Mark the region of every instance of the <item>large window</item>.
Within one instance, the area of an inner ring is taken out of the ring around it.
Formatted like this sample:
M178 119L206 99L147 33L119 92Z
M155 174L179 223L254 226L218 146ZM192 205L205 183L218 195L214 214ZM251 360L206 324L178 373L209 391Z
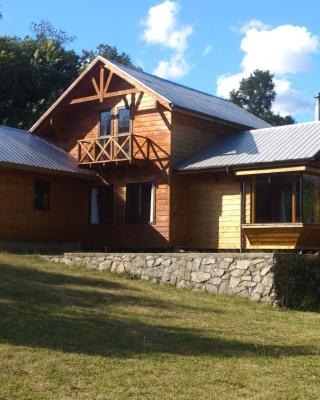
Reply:
M131 129L130 125L131 123L131 116L130 109L128 108L119 108L118 111L118 133L129 133Z
M266 176L266 175L254 177L245 183L245 209L243 215L243 220L247 223L282 223L301 222L301 197L300 193L301 179L300 175L283 175L275 174Z
M34 208L38 210L49 210L50 208L50 182L41 180L36 180L34 183Z
M154 185L150 182L141 182L139 183L133 183L127 184L126 189L126 222L139 224L140 223L150 223L154 222Z
M114 185L109 185L107 186L102 186L92 187L90 193L90 224L112 224L114 216Z
M99 136L104 136L111 135L112 131L112 114L111 110L105 110L100 112L99 131Z

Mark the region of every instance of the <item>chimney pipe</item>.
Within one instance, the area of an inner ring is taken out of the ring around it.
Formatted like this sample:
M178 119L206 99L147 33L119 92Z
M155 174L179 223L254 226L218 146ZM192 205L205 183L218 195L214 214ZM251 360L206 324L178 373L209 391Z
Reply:
M319 92L315 94L315 121L320 121L320 92Z

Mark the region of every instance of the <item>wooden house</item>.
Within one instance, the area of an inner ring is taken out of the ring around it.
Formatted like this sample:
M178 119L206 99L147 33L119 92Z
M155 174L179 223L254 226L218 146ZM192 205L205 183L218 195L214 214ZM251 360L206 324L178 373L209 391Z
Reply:
M275 128L230 102L151 75L98 56L91 64L39 120L27 132L0 126L0 185L2 189L0 241L35 241L79 243L83 248L102 249L168 249L173 248L234 250L316 248L320 247L320 172L318 158L320 147L320 122Z

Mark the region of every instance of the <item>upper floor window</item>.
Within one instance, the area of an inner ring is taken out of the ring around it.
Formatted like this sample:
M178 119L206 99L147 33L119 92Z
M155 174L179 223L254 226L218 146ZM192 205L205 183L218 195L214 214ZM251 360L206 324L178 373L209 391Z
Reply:
M118 133L126 133L130 132L131 128L131 113L129 108L119 108L118 111Z
M111 110L105 110L100 112L99 131L99 136L104 136L111 135L112 131L112 114Z
M50 182L41 180L36 180L34 183L34 209L41 210L49 210L50 208Z

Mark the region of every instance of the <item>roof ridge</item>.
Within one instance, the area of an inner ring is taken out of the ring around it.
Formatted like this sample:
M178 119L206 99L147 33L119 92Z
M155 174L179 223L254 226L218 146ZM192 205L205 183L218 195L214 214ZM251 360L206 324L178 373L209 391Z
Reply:
M279 129L287 127L298 127L302 125L309 125L316 124L320 124L320 121L304 121L306 122L302 122L296 123L283 125L273 126L272 125L268 127L253 129L246 130L237 132L238 133L252 132L260 131L268 129Z

